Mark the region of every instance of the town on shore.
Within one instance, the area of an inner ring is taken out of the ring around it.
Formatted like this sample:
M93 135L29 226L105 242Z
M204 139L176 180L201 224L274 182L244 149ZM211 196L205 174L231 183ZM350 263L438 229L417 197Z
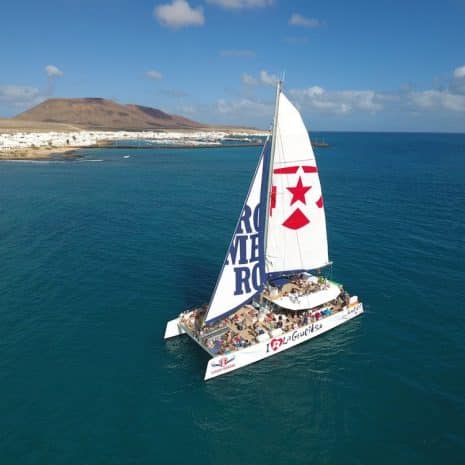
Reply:
M143 143L145 147L151 148L164 147L211 147L229 145L261 145L267 134L266 131L240 129L236 130L217 130L210 128L203 130L196 129L184 130L132 131L102 131L86 130L64 131L17 131L3 132L0 126L0 160L38 159L47 159L58 154L66 157L73 156L78 149L93 147L125 147L133 145L137 149L137 143Z

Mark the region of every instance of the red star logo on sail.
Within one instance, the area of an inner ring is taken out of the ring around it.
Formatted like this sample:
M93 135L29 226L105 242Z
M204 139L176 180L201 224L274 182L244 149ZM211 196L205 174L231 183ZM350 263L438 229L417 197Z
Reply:
M293 205L295 202L300 201L305 204L306 204L305 194L311 189L311 186L303 186L303 184L300 175L296 186L294 187L287 187L287 190L289 190L293 196L290 205Z

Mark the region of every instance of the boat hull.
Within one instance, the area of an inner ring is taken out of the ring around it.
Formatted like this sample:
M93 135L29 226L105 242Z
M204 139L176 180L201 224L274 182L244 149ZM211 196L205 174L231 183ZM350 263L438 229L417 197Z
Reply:
M318 336L350 320L363 313L363 304L359 302L345 308L341 311L331 316L322 319L316 322L285 333L277 337L273 337L266 341L258 343L246 348L226 354L214 357L208 363L204 379L208 380L229 373L243 367L274 355Z
M179 324L179 316L178 318L171 320L168 322L165 330L164 339L167 339L178 336L185 333L184 328L183 330Z

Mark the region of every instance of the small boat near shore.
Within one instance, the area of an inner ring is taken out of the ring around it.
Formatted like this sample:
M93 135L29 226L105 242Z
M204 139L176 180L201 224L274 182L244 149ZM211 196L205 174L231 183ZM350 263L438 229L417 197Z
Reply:
M203 379L208 380L274 355L322 334L350 320L363 313L363 305L356 296L350 296L341 285L328 278L325 272L333 265L329 259L324 204L316 162L309 136L298 110L286 97L278 83L272 133L265 143L243 207L214 290L209 303L183 312L176 318L167 322L164 339L186 334L211 356Z
M318 141L313 140L311 143L312 147L323 148L328 148L329 146L329 144L323 140Z

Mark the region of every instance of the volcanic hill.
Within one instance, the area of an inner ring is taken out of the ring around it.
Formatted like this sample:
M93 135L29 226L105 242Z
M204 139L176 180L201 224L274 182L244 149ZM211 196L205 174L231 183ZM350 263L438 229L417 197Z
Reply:
M70 124L84 129L103 130L147 130L170 129L194 129L208 126L177 115L171 115L155 108L132 104L120 104L111 100L100 98L53 98L45 101L13 118L12 120Z

